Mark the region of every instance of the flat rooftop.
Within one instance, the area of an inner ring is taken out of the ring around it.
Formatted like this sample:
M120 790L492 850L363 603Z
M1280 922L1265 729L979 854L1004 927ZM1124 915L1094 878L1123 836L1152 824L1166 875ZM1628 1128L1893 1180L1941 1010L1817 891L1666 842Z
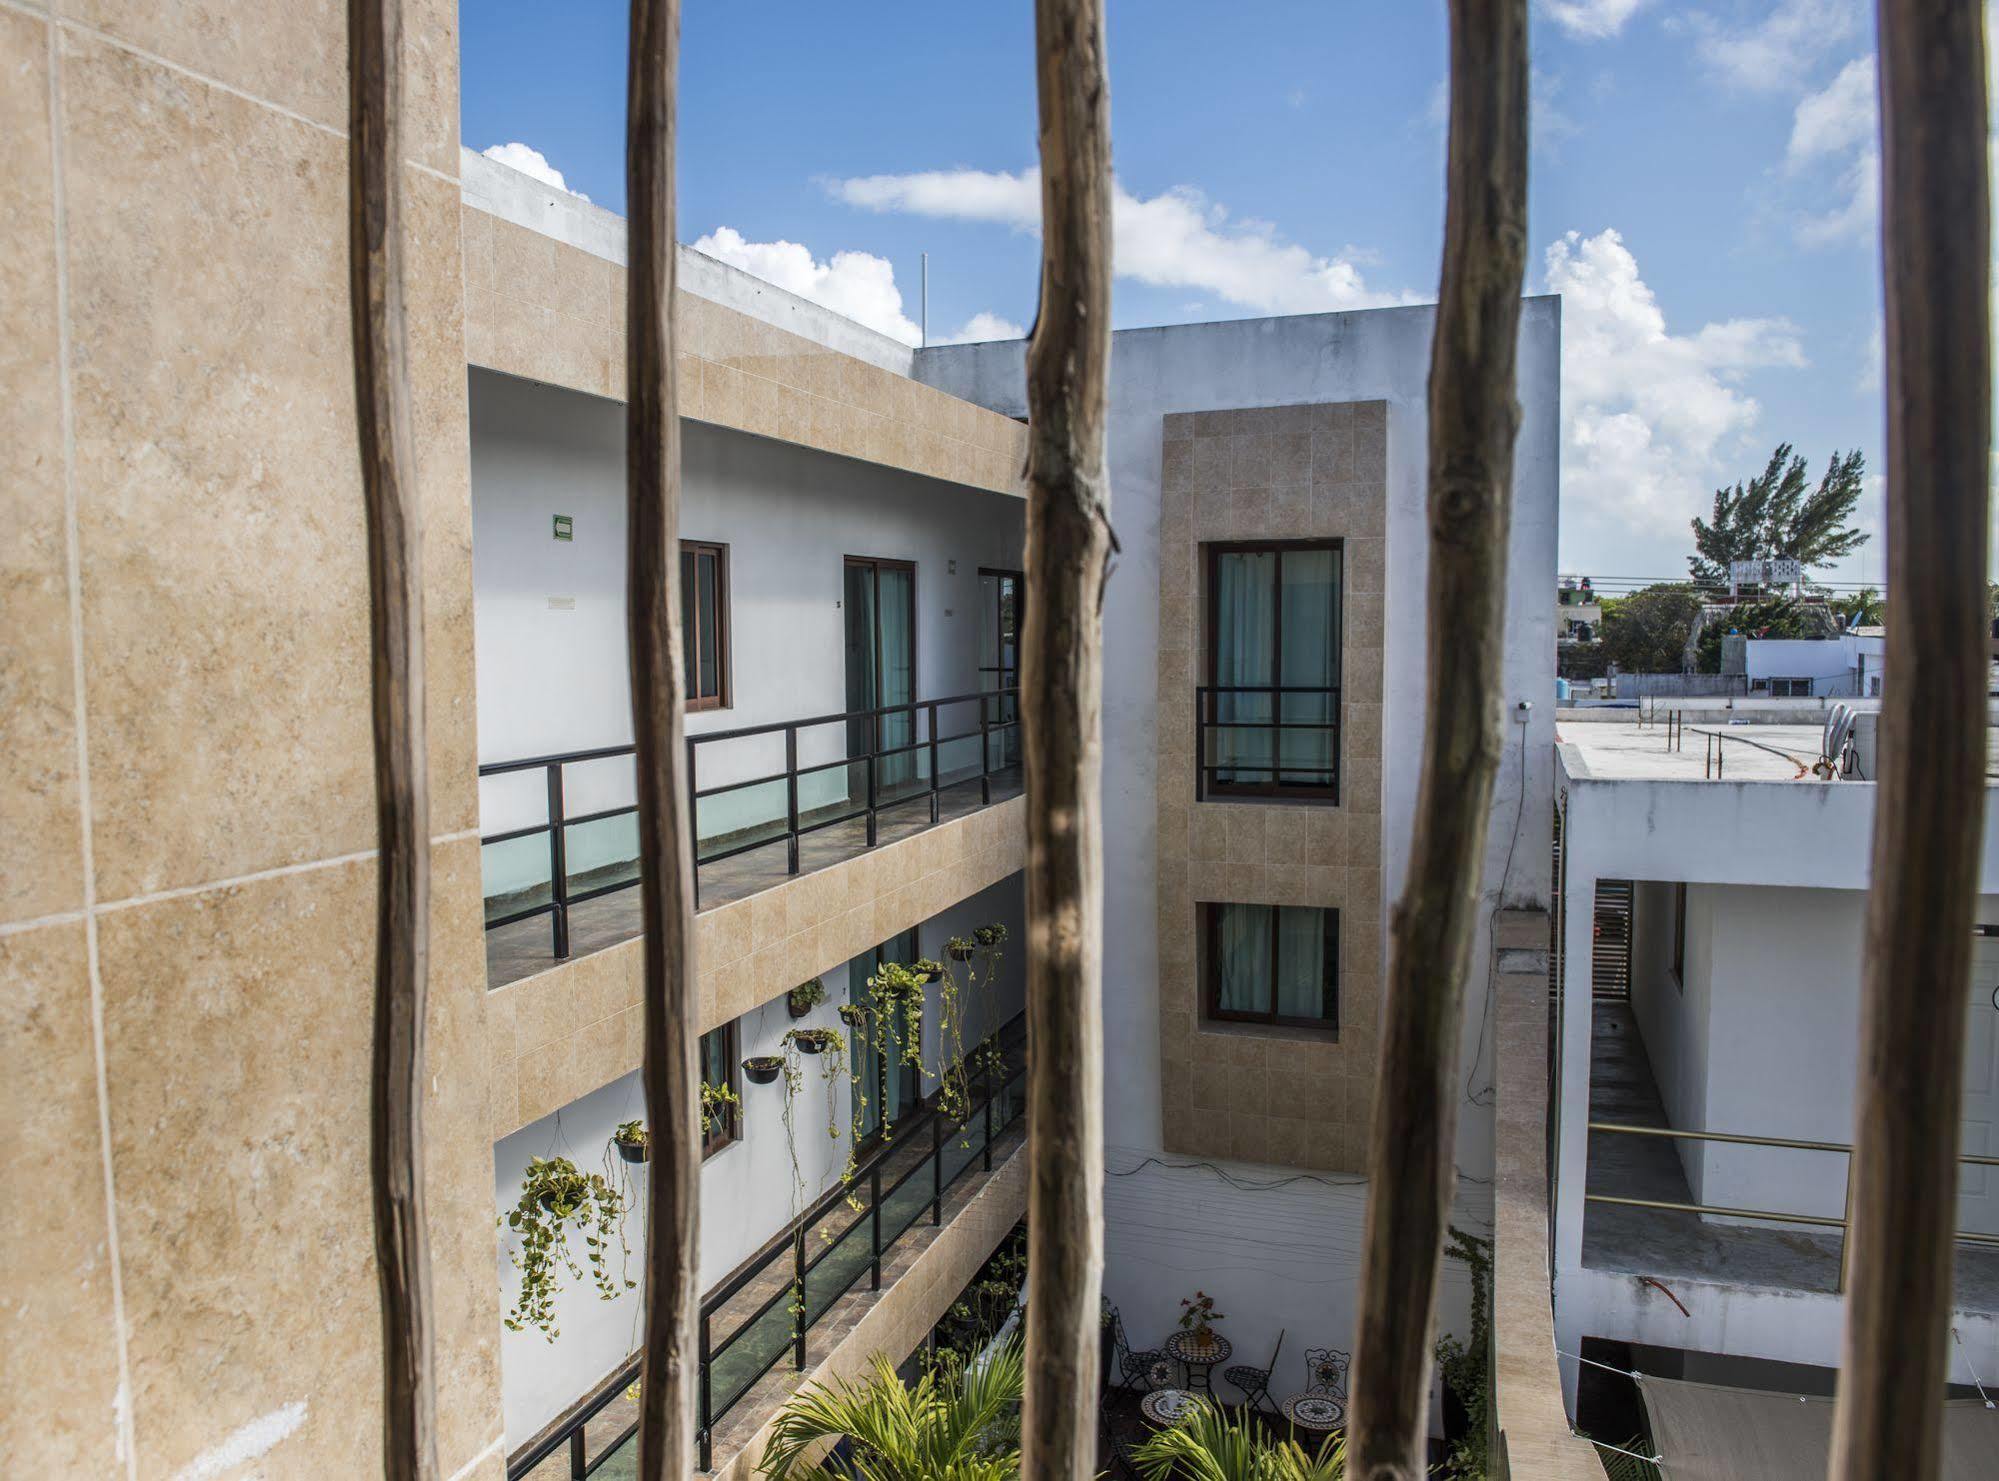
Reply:
M1557 742L1571 749L1567 764L1571 775L1605 779L1713 781L1718 768L1721 781L1791 781L1830 786L1812 775L1810 768L1821 754L1823 724L1735 724L1701 721L1689 716L1681 727L1669 727L1663 719L1638 723L1633 711L1622 711L1617 718L1577 720L1564 716L1557 724Z

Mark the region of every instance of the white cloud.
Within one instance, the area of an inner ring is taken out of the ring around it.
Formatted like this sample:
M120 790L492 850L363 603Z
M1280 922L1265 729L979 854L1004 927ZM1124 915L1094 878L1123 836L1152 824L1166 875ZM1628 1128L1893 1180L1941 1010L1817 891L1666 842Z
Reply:
M914 347L922 341L921 327L903 312L903 300L895 281L893 264L884 258L860 251L839 251L821 263L806 246L791 241L751 242L726 225L704 235L691 244L694 249ZM1025 337L1024 327L987 310L974 314L955 334L932 343L959 343Z
M1788 91L1800 86L1802 72L1817 60L1844 44L1857 30L1860 14L1859 0L1781 0L1760 23L1746 27L1730 27L1698 11L1688 18L1700 57L1724 82L1755 91Z
M693 249L736 267L764 281L819 304L912 346L921 341L920 327L902 312L902 297L895 284L893 265L886 259L858 251L835 252L826 262L819 262L805 245L789 241L750 242L733 228L723 226L695 240Z
M957 344L1020 339L1026 336L1025 327L989 311L976 312L956 333L931 341L936 344Z
M1736 319L1705 325L1693 333L1674 333L1618 231L1609 228L1589 238L1572 231L1549 246L1545 256L1546 287L1563 295L1564 504L1580 525L1638 535L1683 534L1687 518L1703 509L1715 484L1727 473L1721 461L1737 450L1760 416L1760 405L1739 386L1744 372L1765 367L1802 368L1806 363L1797 326L1781 318Z
M1615 37L1646 0L1542 0L1540 10L1569 36L1584 40L1596 40Z
M485 156L553 187L588 202L588 196L567 186L562 172L553 166L541 152L524 143L516 141L489 147L481 152Z
M1832 188L1840 202L1828 211L1805 215L1796 226L1798 239L1808 247L1871 239L1878 213L1880 168L1877 143L1877 102L1874 58L1870 55L1848 62L1829 85L1804 97L1797 105L1786 155L1787 171L1797 176L1828 160L1842 161Z
M1848 62L1828 86L1803 98L1797 106L1786 156L1792 166L1830 154L1839 154L1874 138L1876 133L1877 101L1874 58L1871 54Z
M1304 313L1372 307L1414 301L1411 294L1386 292L1368 286L1355 254L1318 255L1283 239L1269 222L1231 220L1227 209L1191 187L1176 187L1143 199L1117 185L1113 205L1115 270L1120 276L1155 286L1197 289L1263 313ZM867 209L1003 225L1022 231L1038 231L1040 217L1039 171L1003 172L952 170L863 177L826 182L835 198Z

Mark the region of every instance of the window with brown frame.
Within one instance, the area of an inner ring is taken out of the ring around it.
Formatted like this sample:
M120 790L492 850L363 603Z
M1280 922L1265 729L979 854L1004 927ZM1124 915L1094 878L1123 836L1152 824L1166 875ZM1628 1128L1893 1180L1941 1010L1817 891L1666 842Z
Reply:
M737 1045L737 1025L732 1022L701 1036L699 1047L701 1084L726 1088L738 1097L738 1102L712 1115L703 1138L703 1158L710 1156L742 1137Z
M1201 912L1203 998L1207 1017L1216 1021L1254 1023L1332 1031L1338 1030L1338 911L1326 908L1204 902Z
M1203 546L1205 591L1204 686L1197 694L1197 798L1251 796L1338 803L1342 544L1335 541L1217 542Z
M731 703L728 547L720 544L680 541L681 614L683 629L686 708L690 711L725 708Z

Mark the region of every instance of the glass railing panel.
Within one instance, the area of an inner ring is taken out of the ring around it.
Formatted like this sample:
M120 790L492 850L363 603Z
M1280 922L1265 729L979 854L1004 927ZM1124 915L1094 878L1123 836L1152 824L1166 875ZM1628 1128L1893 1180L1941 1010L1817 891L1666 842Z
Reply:
M884 1251L890 1246L920 1218L927 1217L932 1197L932 1182L929 1159L927 1157L899 1188L884 1198L882 1218L882 1238Z
M776 1363L789 1355L793 1342L793 1319L788 1295L744 1328L727 1346L714 1353L710 1362L712 1407L712 1422L719 1422L731 1407Z
M864 1216L827 1246L824 1254L807 1274L807 1310L809 1323L816 1323L841 1296L869 1271L872 1261L871 1220Z
M637 814L626 813L565 826L565 859L568 891L571 895L636 881L639 876Z
M547 833L536 833L481 846L481 867L486 919L492 920L549 903L552 898L549 876L549 850Z

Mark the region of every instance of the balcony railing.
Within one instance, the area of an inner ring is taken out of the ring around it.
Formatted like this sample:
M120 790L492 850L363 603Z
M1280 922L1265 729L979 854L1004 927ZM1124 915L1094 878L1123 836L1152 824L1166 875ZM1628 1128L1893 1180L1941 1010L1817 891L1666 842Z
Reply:
M880 812L927 799L931 824L939 820L939 793L977 781L982 806L992 802L992 778L1012 765L1018 690L1007 688L686 736L687 779L698 821L704 803L742 802L749 816L695 852L695 901L700 903L700 868L783 843L788 875L800 873L800 839L841 824L864 820L865 846L876 847ZM570 908L639 884L636 858L620 861L604 881L578 888L572 883L570 849L572 830L636 815L636 804L626 803L572 815L567 811L565 771L570 767L634 756L631 744L485 764L478 769L481 778L541 772L544 778L546 820L481 837L482 849L538 837L546 838L548 884L515 893L527 901L487 912L488 931L545 914L551 918L552 956L570 956ZM775 752L781 743L782 762L747 778L700 785L704 770L712 775L724 759L716 751L732 747L742 765L765 767L757 752ZM832 759L801 763L801 737L844 726ZM977 763L944 772L947 747L960 751L976 741ZM975 726L962 717L966 707L976 708ZM947 734L944 723L966 724L968 728ZM757 788L768 792L759 808Z
M1839 1217L1587 1192L1584 1202L1597 1204L1840 1230L1841 1243L1836 1293L1846 1291L1854 1193L1851 1171L1852 1145L1847 1143L1691 1130L1592 1120L1588 1124L1589 1132L1844 1155L1848 1157L1843 1214ZM1999 1235L1960 1229L1954 1237L1960 1242L1999 1247ZM1958 1160L1961 1165L1999 1167L1999 1157L1961 1153Z
M995 1076L990 1048L1018 1040L1018 1017L965 1057L968 1066L979 1066L974 1086L978 1099L955 1126L937 1108L928 1113L927 1150L891 1181L884 1176L885 1166L908 1142L908 1134L884 1144L794 1221L792 1228L703 1300L698 1323L697 1421L700 1470L712 1470L714 1429L768 1372L787 1358L799 1373L809 1367L811 1332L828 1310L864 1277L879 1292L884 1260L927 1213L931 1226L942 1226L944 1198L975 1163L990 1174L995 1143L1025 1114L1026 1068L1007 1065ZM508 1464L508 1481L519 1481L560 1451L567 1450L570 1481L582 1481L626 1446L636 1442L635 1420L591 1455L585 1427L641 1377L636 1360L616 1373L558 1427ZM844 1202L860 1204L850 1224L815 1250L809 1248L812 1231ZM724 1310L747 1289L776 1277L778 1285L752 1312L733 1320Z
M1336 686L1228 685L1196 687L1195 696L1195 758L1197 801L1217 796L1307 797L1339 803L1340 746L1340 689Z

